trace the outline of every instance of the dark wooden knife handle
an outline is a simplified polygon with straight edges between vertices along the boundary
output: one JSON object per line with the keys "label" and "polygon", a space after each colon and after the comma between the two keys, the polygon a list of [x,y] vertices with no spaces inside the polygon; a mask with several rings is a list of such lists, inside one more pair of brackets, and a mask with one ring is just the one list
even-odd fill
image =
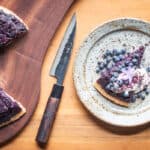
{"label": "dark wooden knife handle", "polygon": [[59,106],[60,98],[61,98],[64,87],[56,84],[54,84],[50,97],[49,96],[48,101],[44,112],[40,126],[36,137],[36,141],[37,141],[39,145],[43,146],[47,143],[51,129],[52,129],[53,123],[55,119],[56,114],[58,106]]}

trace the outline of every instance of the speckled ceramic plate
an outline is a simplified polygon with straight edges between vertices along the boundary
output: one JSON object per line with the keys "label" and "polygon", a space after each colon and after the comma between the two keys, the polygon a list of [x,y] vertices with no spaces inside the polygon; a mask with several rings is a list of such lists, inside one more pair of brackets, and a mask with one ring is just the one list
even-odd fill
{"label": "speckled ceramic plate", "polygon": [[142,61],[142,65],[146,67],[146,66],[150,65],[150,23],[142,21],[137,19],[123,18],[124,19],[119,19],[111,21],[102,25],[98,27],[92,32],[88,36],[85,41],[81,44],[75,63],[73,75],[74,77],[74,82],[76,89],[78,95],[81,101],[88,110],[94,115],[98,118],[110,124],[118,126],[127,127],[131,127],[145,124],[150,122],[150,95],[146,97],[145,101],[138,101],[130,105],[129,108],[122,107],[115,104],[106,99],[98,92],[97,92],[93,86],[94,82],[99,78],[95,72],[98,60],[102,55],[106,49],[116,49],[114,48],[120,49],[124,48],[129,51],[133,51],[133,49],[142,45],[146,45],[146,47]]}

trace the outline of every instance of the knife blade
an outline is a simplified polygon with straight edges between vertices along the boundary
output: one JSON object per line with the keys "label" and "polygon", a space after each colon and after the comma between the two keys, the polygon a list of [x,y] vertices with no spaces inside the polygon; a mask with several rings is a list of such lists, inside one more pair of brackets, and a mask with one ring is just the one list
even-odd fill
{"label": "knife blade", "polygon": [[70,22],[66,30],[63,38],[57,52],[56,56],[49,73],[50,76],[54,76],[57,80],[57,83],[53,85],[53,87],[50,95],[48,99],[46,107],[43,115],[42,120],[40,124],[36,138],[37,143],[41,146],[43,146],[47,143],[49,136],[50,131],[51,131],[56,114],[64,88],[63,83],[70,57],[73,45],[74,37],[75,37],[76,25],[76,16],[75,13],[72,17]]}

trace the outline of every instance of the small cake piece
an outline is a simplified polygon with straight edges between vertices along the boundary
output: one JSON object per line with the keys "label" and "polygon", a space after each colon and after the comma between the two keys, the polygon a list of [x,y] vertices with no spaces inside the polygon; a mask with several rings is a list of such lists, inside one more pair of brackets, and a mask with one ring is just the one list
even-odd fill
{"label": "small cake piece", "polygon": [[9,10],[5,8],[0,6],[0,48],[8,46],[10,44],[16,39],[22,36],[28,31],[28,27],[27,26],[23,21],[23,20],[16,15],[16,14]]}
{"label": "small cake piece", "polygon": [[[106,98],[116,104],[127,107],[129,106],[129,103],[131,103],[135,102],[137,98],[143,99],[144,101],[145,97],[144,93],[149,93],[147,92],[146,92],[150,83],[150,74],[148,73],[148,69],[142,68],[140,66],[141,62],[144,52],[145,48],[141,45],[138,49],[133,52],[130,53],[123,50],[119,50],[107,51],[106,52],[103,57],[103,62],[98,62],[99,70],[95,72],[100,72],[100,78],[94,83],[94,87]],[[109,57],[109,62],[108,60]]]}
{"label": "small cake piece", "polygon": [[14,98],[7,94],[4,90],[0,88],[0,127],[6,126],[6,125],[10,124],[10,123],[15,121],[21,117],[25,114],[26,110],[21,104],[22,103],[20,103],[15,100],[14,99]]}

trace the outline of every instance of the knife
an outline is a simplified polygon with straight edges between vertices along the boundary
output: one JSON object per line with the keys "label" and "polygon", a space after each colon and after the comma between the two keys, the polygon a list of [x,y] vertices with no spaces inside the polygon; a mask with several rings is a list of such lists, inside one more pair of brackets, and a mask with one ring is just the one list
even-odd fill
{"label": "knife", "polygon": [[50,95],[48,99],[46,107],[43,115],[42,120],[40,124],[36,138],[37,143],[42,146],[43,146],[47,143],[49,136],[49,134],[52,128],[53,124],[60,101],[62,94],[64,88],[63,83],[66,72],[70,57],[73,45],[74,38],[75,34],[76,26],[76,18],[75,13],[72,17],[70,22],[66,30],[63,38],[59,47],[54,61],[51,68],[49,75],[54,77],[57,79],[57,83],[53,85],[53,87]]}

